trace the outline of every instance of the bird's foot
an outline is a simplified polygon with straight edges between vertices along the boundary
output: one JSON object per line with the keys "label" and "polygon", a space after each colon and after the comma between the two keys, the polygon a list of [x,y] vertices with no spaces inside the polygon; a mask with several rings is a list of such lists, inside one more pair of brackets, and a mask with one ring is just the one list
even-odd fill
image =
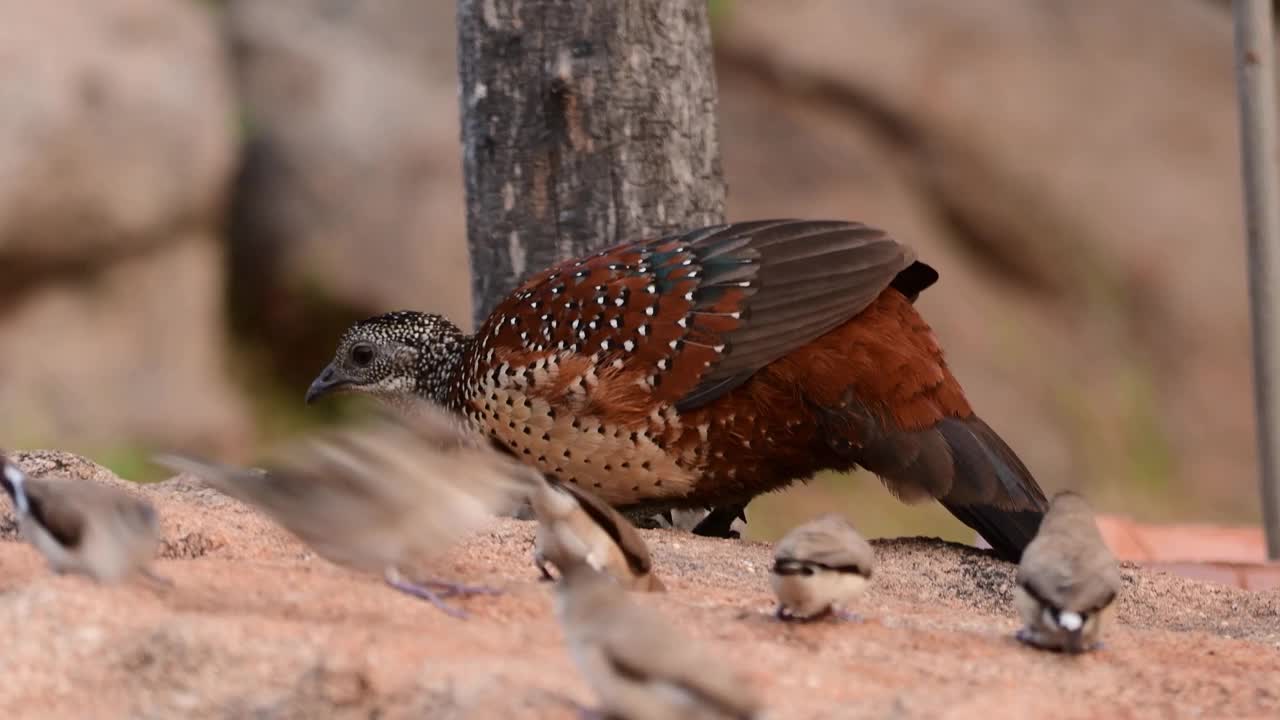
{"label": "bird's foot", "polygon": [[457,619],[464,620],[469,617],[465,612],[446,603],[440,595],[427,588],[403,579],[386,578],[386,582],[392,587],[411,596],[428,601],[446,614]]}
{"label": "bird's foot", "polygon": [[144,568],[139,571],[139,576],[145,584],[156,590],[167,590],[174,587],[174,582],[169,578],[158,574],[148,568]]}
{"label": "bird's foot", "polygon": [[781,621],[791,623],[807,623],[819,618],[825,616],[825,612],[810,616],[803,616],[794,614],[790,609],[783,605],[779,605],[775,613],[775,617]]}
{"label": "bird's foot", "polygon": [[1066,642],[1062,643],[1061,650],[1064,654],[1075,655],[1080,655],[1096,651],[1101,647],[1101,642],[1088,643],[1075,639],[1069,639]]}
{"label": "bird's foot", "polygon": [[473,586],[436,580],[426,580],[421,582],[422,585],[439,589],[440,596],[445,597],[476,595],[484,595],[495,596],[503,594],[502,590],[485,586]]}
{"label": "bird's foot", "polygon": [[586,706],[569,696],[555,690],[535,690],[556,702],[576,711],[578,716],[582,720],[616,720],[602,709]]}
{"label": "bird's foot", "polygon": [[654,514],[648,514],[641,512],[625,511],[622,513],[633,525],[639,529],[670,529],[676,526],[673,514],[669,509],[662,512]]}
{"label": "bird's foot", "polygon": [[1014,632],[1015,639],[1027,645],[1040,650],[1067,655],[1079,655],[1100,649],[1102,645],[1101,640],[1090,643],[1083,642],[1080,638],[1069,635],[1065,636],[1053,633],[1047,633],[1025,626]]}
{"label": "bird's foot", "polygon": [[553,582],[555,578],[548,569],[546,563],[543,558],[536,556],[535,557],[534,563],[540,574],[539,582]]}
{"label": "bird's foot", "polygon": [[1021,627],[1014,635],[1015,639],[1024,644],[1036,649],[1057,652],[1062,652],[1064,649],[1061,645],[1050,641],[1041,633],[1027,627]]}
{"label": "bird's foot", "polygon": [[736,521],[741,520],[745,526],[746,521],[745,512],[746,502],[716,507],[692,529],[693,534],[709,537],[729,539],[741,539],[741,533],[733,527]]}
{"label": "bird's foot", "polygon": [[863,618],[858,614],[839,609],[829,607],[819,612],[809,615],[797,615],[784,606],[779,605],[775,613],[776,618],[781,621],[793,623],[811,623],[828,619],[847,622],[862,622]]}
{"label": "bird's foot", "polygon": [[444,602],[444,598],[458,595],[481,594],[500,594],[500,591],[483,587],[472,587],[441,581],[432,580],[416,583],[403,577],[396,568],[388,568],[385,574],[385,580],[388,585],[409,595],[429,602],[448,615],[458,619],[468,619],[467,613]]}
{"label": "bird's foot", "polygon": [[858,623],[864,622],[864,618],[860,614],[842,609],[836,609],[831,611],[831,616],[835,619],[843,622]]}

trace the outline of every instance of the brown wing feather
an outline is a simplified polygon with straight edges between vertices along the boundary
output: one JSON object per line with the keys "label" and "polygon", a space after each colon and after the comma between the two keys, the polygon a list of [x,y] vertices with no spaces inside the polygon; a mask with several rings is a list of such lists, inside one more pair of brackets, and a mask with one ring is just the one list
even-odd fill
{"label": "brown wing feather", "polygon": [[583,509],[614,541],[618,545],[632,570],[639,574],[649,573],[652,567],[652,562],[647,546],[634,527],[626,518],[594,494],[575,484],[556,482],[556,486],[563,489],[573,495]]}
{"label": "brown wing feather", "polygon": [[[798,377],[830,447],[836,452],[880,476],[890,490],[905,502],[936,498],[959,519],[982,534],[1003,558],[1015,561],[1033,537],[1048,502],[1033,476],[1009,446],[972,411],[956,378],[950,372],[934,334],[904,294],[890,288],[855,319],[784,360],[789,374]],[[806,368],[814,380],[802,379]]]}
{"label": "brown wing feather", "polygon": [[[677,405],[682,411],[702,405],[739,385],[759,369],[841,325],[868,306],[915,257],[910,249],[877,230],[858,223],[818,221],[784,221],[751,229],[746,243],[704,261],[711,268],[703,281],[714,312],[740,312],[743,323],[716,333],[712,341],[724,346],[720,359],[697,378],[697,384],[681,396]],[[727,266],[731,282],[749,283],[750,294],[717,296],[714,290],[724,285],[721,276]],[[740,268],[755,271],[744,279]],[[714,242],[718,236],[712,235],[705,242]],[[732,237],[732,225],[725,233]],[[738,268],[727,261],[742,263]]]}
{"label": "brown wing feather", "polygon": [[68,495],[59,492],[56,485],[42,479],[28,478],[24,484],[28,500],[30,513],[61,545],[70,549],[78,546],[83,539],[86,521],[83,510],[70,500]]}
{"label": "brown wing feather", "polygon": [[840,325],[869,305],[915,259],[912,251],[880,231],[858,223],[838,221],[767,220],[703,228],[679,235],[615,246],[593,256],[567,261],[530,279],[497,308],[478,333],[477,355],[490,364],[504,352],[578,355],[591,358],[593,367],[605,367],[619,362],[650,385],[652,399],[687,410],[705,404],[742,383],[758,369]]}

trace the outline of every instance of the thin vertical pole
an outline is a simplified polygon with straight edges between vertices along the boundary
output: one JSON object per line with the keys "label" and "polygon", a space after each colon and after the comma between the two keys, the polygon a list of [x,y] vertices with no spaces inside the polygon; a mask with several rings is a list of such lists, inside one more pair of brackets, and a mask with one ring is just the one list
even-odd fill
{"label": "thin vertical pole", "polygon": [[1275,436],[1280,427],[1280,346],[1280,309],[1276,305],[1276,284],[1280,277],[1280,182],[1277,167],[1277,134],[1272,0],[1234,0],[1236,64],[1248,252],[1258,444],[1260,457],[1262,511],[1269,559],[1280,561],[1280,444]]}

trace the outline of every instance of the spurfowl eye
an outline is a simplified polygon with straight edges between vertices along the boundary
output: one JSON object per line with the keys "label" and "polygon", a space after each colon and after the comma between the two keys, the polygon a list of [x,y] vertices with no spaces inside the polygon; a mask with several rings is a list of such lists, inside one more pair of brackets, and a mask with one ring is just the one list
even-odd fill
{"label": "spurfowl eye", "polygon": [[370,345],[364,344],[360,344],[353,347],[350,352],[350,356],[353,363],[359,367],[367,367],[373,360],[375,355],[375,351]]}

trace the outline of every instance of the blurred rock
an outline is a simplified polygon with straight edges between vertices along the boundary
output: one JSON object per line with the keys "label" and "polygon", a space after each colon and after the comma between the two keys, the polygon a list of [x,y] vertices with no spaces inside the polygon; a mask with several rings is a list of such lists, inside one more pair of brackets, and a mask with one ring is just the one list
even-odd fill
{"label": "blurred rock", "polygon": [[[214,539],[209,552],[193,556],[166,551],[152,569],[173,583],[163,590],[135,580],[109,586],[50,572],[42,557],[27,544],[0,540],[0,625],[6,630],[0,662],[0,716],[7,718],[366,718],[502,718],[571,720],[598,702],[564,644],[550,589],[528,562],[534,524],[504,519],[420,568],[503,589],[501,596],[457,599],[471,616],[461,623],[422,601],[390,590],[378,574],[351,572],[321,559],[248,507],[180,478],[135,489],[153,501],[162,519],[166,549],[185,545],[192,536]],[[758,689],[773,720],[841,717],[976,719],[1118,717],[1277,717],[1274,671],[1280,660],[1280,593],[1200,583],[1127,564],[1106,650],[1066,665],[1063,657],[1026,650],[1012,640],[1015,567],[973,549],[932,539],[904,538],[874,541],[878,569],[869,595],[853,609],[867,619],[857,625],[819,621],[797,629],[779,629],[765,579],[772,557],[765,543],[731,542],[663,531],[640,531],[670,583],[670,592],[635,598],[722,661],[735,664]],[[27,467],[58,466],[72,476],[117,483],[100,468],[60,453],[21,458]],[[0,526],[10,505],[0,499]]]}
{"label": "blurred rock", "polygon": [[[724,164],[730,186],[728,214],[734,220],[782,216],[858,218],[885,228],[940,270],[941,282],[921,296],[916,305],[941,337],[948,360],[980,415],[1015,448],[1045,487],[1065,487],[1082,468],[1070,446],[1070,429],[1042,398],[1054,387],[1055,378],[1045,376],[1052,367],[1028,363],[1028,348],[1043,348],[1048,355],[1068,352],[1068,337],[1054,334],[1061,324],[1045,324],[1052,311],[1004,282],[975,258],[950,242],[948,229],[892,146],[887,146],[866,121],[795,96],[730,60],[719,69],[721,131],[724,142]],[[858,507],[858,517],[891,516],[893,526],[930,534],[940,532],[915,509],[907,512],[870,475],[850,478],[845,484],[857,497],[842,496],[840,502]],[[827,497],[788,521],[803,522],[805,512],[818,512],[834,499]],[[1011,327],[1024,337],[1017,349],[1009,349]],[[798,489],[786,493],[792,503],[806,503]]]}
{"label": "blurred rock", "polygon": [[[733,16],[727,47],[782,75],[822,85],[826,97],[852,101],[916,154],[912,163],[940,202],[979,229],[975,242],[1000,242],[987,250],[1036,286],[1064,284],[1062,262],[1071,264],[1070,256],[1082,250],[1123,271],[1145,266],[1175,238],[1196,237],[1179,249],[1235,274],[1244,255],[1240,242],[1225,254],[1219,244],[1198,242],[1209,233],[1239,230],[1237,187],[1219,180],[1236,172],[1235,114],[1230,16],[1200,0],[1174,0],[1157,12],[1140,0],[1017,4],[988,0],[957,4],[934,0],[874,0],[857,4],[819,0],[794,13],[779,14],[763,3],[744,2]],[[1176,280],[1205,272],[1202,262],[1180,263]],[[1216,315],[1219,308],[1184,309],[1191,320]],[[1131,29],[1139,26],[1157,31],[1137,42]],[[1168,301],[1193,306],[1184,291]]]}
{"label": "blurred rock", "polygon": [[328,358],[338,335],[352,319],[400,307],[442,312],[462,322],[470,316],[459,132],[453,0],[366,0],[339,4],[320,0],[245,0],[227,3],[228,24],[252,138],[237,191],[233,222],[233,285],[239,323],[269,336],[284,368],[294,379],[309,378]]}
{"label": "blurred rock", "polygon": [[0,2],[0,87],[5,88],[0,120],[0,260],[7,272],[37,264],[82,266],[159,245],[174,238],[174,229],[209,222],[221,209],[227,179],[234,162],[234,139],[229,131],[234,112],[223,54],[208,13],[195,3],[158,0],[113,0],[89,3],[55,0],[40,3]]}
{"label": "blurred rock", "polygon": [[159,0],[111,0],[89,4],[57,0],[43,3],[0,3],[0,85],[6,90],[0,114],[0,348],[0,437],[9,448],[56,439],[59,444],[94,448],[141,443],[239,447],[247,438],[246,409],[228,380],[222,322],[223,263],[216,232],[235,158],[234,112],[229,71],[213,18],[200,4]]}
{"label": "blurred rock", "polygon": [[1138,0],[1018,3],[995,0],[955,3],[937,0],[815,0],[784,13],[764,2],[735,2],[720,33],[725,157],[733,218],[780,214],[855,216],[891,230],[941,270],[942,282],[920,300],[979,412],[1021,452],[1047,488],[1087,485],[1118,501],[1156,492],[1169,498],[1160,511],[1195,508],[1199,517],[1248,517],[1255,514],[1255,457],[1230,16],[1226,9],[1200,0],[1171,0],[1157,8]]}
{"label": "blurred rock", "polygon": [[175,445],[237,450],[249,439],[245,406],[226,375],[226,349],[223,336],[221,251],[211,234],[194,230],[167,239],[171,242],[153,251],[75,273],[56,276],[4,301],[4,312],[0,316],[0,347],[5,348],[0,368],[0,435],[8,446],[28,446],[52,437],[70,446],[104,447],[119,443]]}

